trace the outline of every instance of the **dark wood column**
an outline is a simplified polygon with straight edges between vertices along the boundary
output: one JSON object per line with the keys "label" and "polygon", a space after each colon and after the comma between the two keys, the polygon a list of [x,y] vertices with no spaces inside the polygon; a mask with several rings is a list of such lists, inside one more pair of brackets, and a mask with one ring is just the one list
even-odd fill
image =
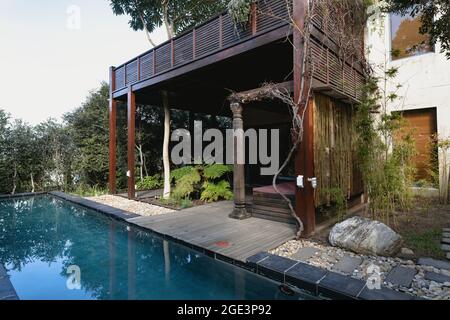
{"label": "dark wood column", "polygon": [[117,194],[116,185],[116,133],[117,105],[117,101],[113,99],[113,92],[115,89],[115,71],[113,67],[110,68],[110,85],[109,108],[109,190],[111,194]]}
{"label": "dark wood column", "polygon": [[[303,140],[297,151],[295,165],[296,175],[300,175],[304,176],[304,188],[296,188],[296,211],[304,226],[303,236],[308,237],[314,232],[315,226],[315,215],[314,192],[312,184],[307,180],[314,177],[314,144],[313,137],[314,133],[313,120],[313,102],[311,101],[308,105],[301,107],[299,111],[302,113],[304,107],[308,108],[305,114],[303,126],[304,125]],[[309,93],[309,81],[305,78],[305,85],[302,91],[302,84],[303,73],[308,71],[303,68],[303,53],[305,44],[302,37],[300,29],[304,28],[305,20],[305,16],[307,13],[308,0],[299,0],[294,2],[293,15],[295,23],[298,28],[294,28],[293,32],[294,58],[294,97],[296,101],[306,100],[306,98]]]}
{"label": "dark wood column", "polygon": [[[243,220],[252,216],[246,211],[245,193],[245,156],[244,149],[245,143],[244,138],[243,109],[241,104],[237,103],[232,103],[230,107],[233,114],[234,143],[234,176],[233,180],[234,188],[234,209],[230,216],[231,218]],[[243,159],[239,159],[238,149],[243,158]],[[237,148],[243,148],[240,150]]]}
{"label": "dark wood column", "polygon": [[135,94],[129,86],[128,95],[128,110],[127,114],[128,118],[128,173],[127,171],[128,179],[128,199],[135,199],[135,127],[136,115]]}

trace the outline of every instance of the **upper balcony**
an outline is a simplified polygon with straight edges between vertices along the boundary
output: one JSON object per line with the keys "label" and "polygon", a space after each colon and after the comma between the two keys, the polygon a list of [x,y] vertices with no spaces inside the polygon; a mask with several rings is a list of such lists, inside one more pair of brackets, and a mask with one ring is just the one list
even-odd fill
{"label": "upper balcony", "polygon": [[[291,42],[286,40],[292,36],[291,18],[292,14],[292,0],[260,0],[253,6],[250,24],[245,28],[235,27],[227,11],[113,69],[111,81],[114,99],[124,99],[130,86],[134,92],[142,92],[142,102],[152,104],[153,100],[149,97],[154,88],[164,86],[174,92],[179,88],[185,91],[174,96],[185,94],[183,103],[187,103],[188,82],[204,83],[213,82],[217,88],[210,88],[204,84],[205,91],[215,90],[216,103],[228,93],[223,89],[242,90],[255,88],[265,81],[292,81],[293,53]],[[364,81],[364,73],[357,57],[349,57],[344,61],[338,57],[339,48],[333,41],[335,29],[330,21],[324,22],[319,13],[313,20],[311,26],[311,49],[314,80],[312,85],[315,90],[342,100],[357,101],[360,95],[358,89]],[[198,70],[209,70],[207,74],[198,75]],[[182,85],[176,83],[175,79],[183,79]],[[243,68],[251,69],[251,72],[241,72]],[[189,74],[189,81],[182,77]],[[240,55],[233,63],[232,58]],[[206,68],[214,64],[214,68]],[[239,77],[235,76],[237,70]]]}
{"label": "upper balcony", "polygon": [[291,34],[288,22],[290,9],[286,5],[285,0],[260,0],[253,10],[250,26],[246,28],[235,27],[228,12],[222,13],[206,22],[146,52],[114,69],[114,97],[119,97],[125,93],[124,89],[131,85],[135,91],[140,89],[190,71],[194,70],[274,41],[281,38],[285,38]]}

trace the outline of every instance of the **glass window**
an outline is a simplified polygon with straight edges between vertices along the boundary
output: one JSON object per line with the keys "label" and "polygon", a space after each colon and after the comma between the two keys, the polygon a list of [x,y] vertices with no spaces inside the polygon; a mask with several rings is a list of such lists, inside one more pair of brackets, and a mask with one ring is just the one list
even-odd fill
{"label": "glass window", "polygon": [[396,14],[390,14],[391,34],[391,52],[392,60],[400,59],[401,58],[415,56],[433,51],[433,47],[429,45],[429,36],[425,34],[420,34],[421,21],[420,14],[413,17],[409,14],[404,15]]}

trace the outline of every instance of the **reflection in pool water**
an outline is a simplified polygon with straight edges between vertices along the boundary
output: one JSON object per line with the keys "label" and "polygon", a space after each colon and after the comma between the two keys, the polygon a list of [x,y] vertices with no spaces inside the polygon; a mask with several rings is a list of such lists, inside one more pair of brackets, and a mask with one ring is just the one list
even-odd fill
{"label": "reflection in pool water", "polygon": [[[6,266],[8,273],[20,299],[269,299],[306,298],[298,295],[291,297],[281,293],[276,283],[240,268],[218,261],[178,244],[166,241],[152,234],[136,229],[92,211],[50,196],[38,196],[36,197],[11,199],[0,201],[0,263]],[[67,288],[76,285],[76,270],[79,266],[80,273],[80,289],[71,290]]]}

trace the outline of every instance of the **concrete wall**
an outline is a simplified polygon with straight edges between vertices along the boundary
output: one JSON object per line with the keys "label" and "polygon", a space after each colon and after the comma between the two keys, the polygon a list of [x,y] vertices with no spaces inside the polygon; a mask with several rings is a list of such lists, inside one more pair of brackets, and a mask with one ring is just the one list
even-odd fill
{"label": "concrete wall", "polygon": [[[445,55],[440,53],[441,48],[439,42],[435,47],[435,52],[425,54],[413,57],[409,57],[393,61],[390,59],[391,44],[390,27],[390,20],[388,15],[380,14],[376,14],[369,22],[366,34],[366,40],[367,56],[375,71],[381,71],[385,65],[386,69],[392,67],[398,67],[399,73],[397,77],[388,86],[388,91],[396,91],[395,86],[400,83],[403,87],[397,92],[401,98],[397,101],[389,105],[388,109],[392,111],[437,107],[437,122],[438,134],[443,137],[450,137],[450,60],[446,59]],[[442,171],[442,160],[440,166]]]}

